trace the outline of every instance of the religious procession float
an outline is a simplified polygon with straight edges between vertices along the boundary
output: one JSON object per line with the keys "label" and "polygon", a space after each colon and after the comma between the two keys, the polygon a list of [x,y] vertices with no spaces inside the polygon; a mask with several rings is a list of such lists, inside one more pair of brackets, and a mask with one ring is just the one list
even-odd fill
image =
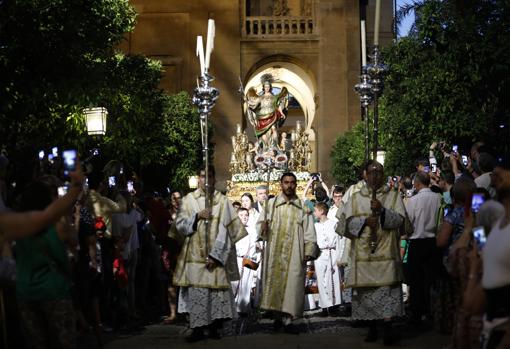
{"label": "religious procession float", "polygon": [[302,194],[310,177],[310,171],[312,152],[309,142],[308,135],[299,121],[290,134],[279,130],[285,122],[288,110],[289,94],[285,86],[275,95],[272,84],[275,80],[271,74],[264,74],[261,78],[262,89],[258,94],[252,86],[245,94],[241,85],[244,108],[248,126],[244,131],[239,123],[236,128],[236,134],[231,137],[232,143],[232,151],[229,169],[231,174],[231,180],[227,181],[228,197],[233,200],[237,200],[246,192],[255,193],[257,187],[263,185],[269,187],[269,194],[277,195],[280,191],[279,180],[283,172],[292,171],[296,176],[298,181],[297,190],[298,197]]}

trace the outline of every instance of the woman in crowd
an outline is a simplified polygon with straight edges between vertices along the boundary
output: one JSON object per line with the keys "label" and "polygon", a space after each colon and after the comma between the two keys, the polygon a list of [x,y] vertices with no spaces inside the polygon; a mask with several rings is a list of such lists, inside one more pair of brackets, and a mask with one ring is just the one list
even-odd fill
{"label": "woman in crowd", "polygon": [[[172,237],[166,235],[163,239],[162,250],[163,270],[168,274],[167,297],[168,301],[169,315],[164,318],[164,324],[170,324],[176,321],[177,317],[177,287],[174,286],[172,281],[176,263],[176,259],[180,250],[180,243],[173,236],[179,235],[173,233]],[[170,220],[170,230],[174,229],[176,216],[181,204],[182,196],[181,191],[175,190],[169,194],[170,202],[169,208]]]}
{"label": "woman in crowd", "polygon": [[244,193],[241,197],[241,206],[246,209],[248,210],[249,215],[249,219],[247,224],[248,226],[252,226],[254,227],[258,219],[258,213],[254,207],[254,201],[253,196],[249,193]]}
{"label": "woman in crowd", "polygon": [[476,188],[473,180],[463,179],[458,179],[453,186],[451,192],[453,203],[453,209],[447,214],[439,228],[438,234],[436,238],[437,246],[443,251],[442,255],[443,261],[439,274],[433,284],[432,297],[432,312],[440,332],[445,333],[451,333],[453,326],[454,300],[453,298],[454,292],[450,277],[448,274],[449,268],[448,258],[452,246],[462,234],[464,230],[464,208],[466,204],[470,204],[471,195]]}
{"label": "woman in crowd", "polygon": [[[66,243],[77,244],[77,233],[70,223],[69,218],[45,227],[34,236],[18,240],[16,245],[17,271],[16,290],[23,327],[27,334],[26,338],[31,348],[47,348],[51,347],[76,348],[75,318],[71,295],[71,272],[66,250]],[[24,212],[45,210],[57,197],[57,189],[42,182],[33,182],[25,190],[22,196],[20,210]]]}
{"label": "woman in crowd", "polygon": [[[487,232],[491,231],[492,225],[505,213],[502,205],[495,201],[491,200],[482,205],[479,211],[476,215],[472,212],[465,217],[464,222],[464,229],[462,234],[452,246],[449,256],[449,267],[453,288],[455,311],[454,324],[450,347],[457,349],[476,349],[480,347],[480,337],[482,326],[482,317],[478,315],[472,315],[468,313],[463,305],[464,300],[463,296],[470,278],[469,265],[469,256],[473,253],[476,248],[473,237],[473,228],[478,227],[482,227]],[[481,282],[481,274],[477,274],[472,276],[477,278],[477,282]],[[491,195],[484,189],[487,200]]]}

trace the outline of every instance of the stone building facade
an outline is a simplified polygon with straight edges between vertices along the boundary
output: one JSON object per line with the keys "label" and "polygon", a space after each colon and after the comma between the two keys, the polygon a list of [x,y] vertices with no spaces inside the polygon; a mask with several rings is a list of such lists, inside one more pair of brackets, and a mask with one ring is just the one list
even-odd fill
{"label": "stone building facade", "polygon": [[[171,94],[185,89],[192,94],[199,74],[199,64],[195,54],[197,35],[207,36],[207,18],[214,18],[216,26],[215,47],[211,57],[210,73],[215,77],[214,86],[220,89],[221,94],[213,113],[215,154],[214,161],[219,181],[230,178],[228,171],[231,149],[230,136],[235,133],[236,123],[248,127],[238,91],[241,79],[246,89],[253,87],[260,91],[260,75],[270,72],[277,78],[274,87],[286,86],[294,98],[283,130],[294,128],[298,120],[305,125],[313,144],[312,170],[322,172],[325,178],[329,178],[330,154],[336,137],[347,130],[360,120],[360,103],[353,87],[357,82],[360,69],[360,14],[365,13],[358,0],[130,0],[138,14],[136,27],[120,48],[127,53],[139,53],[162,61],[165,75],[160,86]],[[393,1],[382,0],[380,39],[382,45],[391,43],[393,36],[392,31]],[[366,5],[367,27],[367,42],[372,43],[375,1],[369,0]]]}

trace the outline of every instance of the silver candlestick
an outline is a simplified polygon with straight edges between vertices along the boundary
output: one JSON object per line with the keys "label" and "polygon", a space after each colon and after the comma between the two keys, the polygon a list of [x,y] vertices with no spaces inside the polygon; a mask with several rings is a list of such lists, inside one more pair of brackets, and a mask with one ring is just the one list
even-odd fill
{"label": "silver candlestick", "polygon": [[[379,119],[378,112],[378,100],[382,92],[384,85],[384,76],[387,71],[387,67],[383,63],[378,45],[375,45],[371,56],[372,64],[368,64],[367,71],[370,77],[370,82],[372,86],[373,99],[374,103],[373,134],[373,159],[376,160],[378,148],[378,123]],[[377,235],[375,231],[372,231],[370,242],[371,252],[374,253],[377,247]],[[375,188],[372,191],[372,200],[377,200],[377,194]],[[373,209],[372,216],[379,216],[380,213]]]}
{"label": "silver candlestick", "polygon": [[[192,98],[192,103],[198,107],[200,118],[202,145],[203,158],[205,170],[205,209],[211,212],[211,193],[209,179],[209,151],[208,128],[208,120],[214,106],[219,96],[219,90],[216,88],[211,86],[211,82],[215,79],[209,74],[207,68],[199,79],[199,85],[194,90],[194,94]],[[208,257],[208,245],[210,226],[209,219],[205,219],[205,230],[206,234],[205,241],[205,246],[206,260]]]}
{"label": "silver candlestick", "polygon": [[369,158],[369,120],[369,114],[368,110],[373,98],[372,86],[370,82],[370,77],[367,72],[366,66],[362,66],[362,72],[360,76],[360,83],[355,85],[355,90],[358,94],[360,98],[361,105],[363,112],[363,116],[365,132],[365,163]]}

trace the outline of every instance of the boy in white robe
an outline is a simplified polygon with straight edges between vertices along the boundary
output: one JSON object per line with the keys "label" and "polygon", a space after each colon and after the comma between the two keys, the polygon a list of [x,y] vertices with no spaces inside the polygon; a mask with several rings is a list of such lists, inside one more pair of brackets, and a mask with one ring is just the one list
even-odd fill
{"label": "boy in white robe", "polygon": [[314,261],[319,291],[319,306],[324,310],[341,304],[341,293],[339,271],[337,264],[338,255],[341,249],[341,244],[343,237],[340,237],[335,231],[336,220],[328,219],[328,206],[324,203],[316,203],[314,210],[314,215],[319,221],[314,224],[317,237],[317,241],[320,251],[319,257]]}

